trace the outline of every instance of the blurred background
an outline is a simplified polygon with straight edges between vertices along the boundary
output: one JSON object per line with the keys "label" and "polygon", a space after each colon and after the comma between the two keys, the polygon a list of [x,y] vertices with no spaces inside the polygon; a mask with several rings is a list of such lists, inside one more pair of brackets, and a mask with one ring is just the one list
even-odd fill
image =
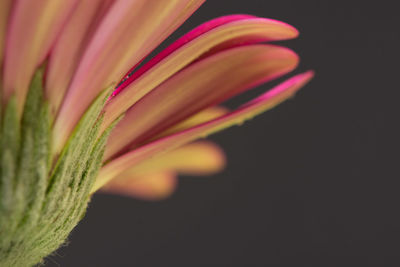
{"label": "blurred background", "polygon": [[[301,32],[300,38],[282,43],[298,52],[302,61],[297,73],[310,69],[316,70],[316,78],[293,99],[239,127],[235,127],[210,137],[225,149],[229,162],[226,171],[211,177],[181,177],[178,191],[169,199],[159,202],[146,202],[124,197],[100,194],[94,196],[86,216],[70,237],[70,245],[61,249],[47,260],[46,266],[200,266],[211,264],[218,266],[263,266],[280,264],[305,265],[373,264],[399,266],[400,233],[399,196],[399,82],[400,37],[397,1],[366,1],[231,0],[227,1],[208,1],[168,40],[167,44],[199,24],[218,16],[234,13],[245,13],[282,20],[296,26]],[[235,105],[263,92],[273,85],[267,84],[228,103]]]}

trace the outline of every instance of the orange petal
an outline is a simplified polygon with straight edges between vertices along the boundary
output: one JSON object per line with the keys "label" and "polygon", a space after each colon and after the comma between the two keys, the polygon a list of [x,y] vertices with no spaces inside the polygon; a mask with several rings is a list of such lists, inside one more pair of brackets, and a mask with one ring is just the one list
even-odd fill
{"label": "orange petal", "polygon": [[134,1],[128,0],[117,0],[104,18],[90,42],[77,69],[59,112],[54,128],[54,147],[56,152],[60,151],[67,138],[84,111],[98,94],[102,90],[113,84],[117,84],[131,67],[139,62],[190,16],[205,0],[180,0],[158,1],[138,0]]}
{"label": "orange petal", "polygon": [[231,126],[241,124],[245,121],[267,110],[272,108],[291,97],[313,77],[313,72],[308,72],[296,76],[286,81],[252,101],[242,106],[235,111],[223,116],[208,122],[175,134],[163,138],[125,154],[109,162],[101,169],[98,177],[92,191],[95,191],[112,179],[131,167],[151,158],[156,155],[170,151],[199,138],[201,138]]}
{"label": "orange petal", "polygon": [[145,176],[132,176],[128,174],[122,174],[118,177],[110,182],[102,188],[103,193],[104,192],[123,195],[137,198],[145,200],[158,200],[163,199],[171,195],[174,191],[177,185],[177,179],[176,175],[172,173],[163,172],[161,173],[157,173],[149,174]]}
{"label": "orange petal", "polygon": [[222,149],[214,143],[205,141],[197,142],[185,145],[167,153],[155,157],[133,166],[128,170],[123,173],[125,174],[129,174],[133,176],[141,176],[156,172],[161,172],[172,171],[183,174],[192,175],[206,175],[215,173],[220,171],[225,167],[226,161],[224,153]]}
{"label": "orange petal", "polygon": [[15,92],[19,110],[22,111],[29,84],[35,70],[44,60],[53,44],[56,37],[78,0],[61,1],[47,0],[37,0],[33,1],[21,0],[13,2],[13,8],[9,23],[6,40],[6,45],[4,67],[4,97],[6,101]]}
{"label": "orange petal", "polygon": [[107,148],[109,155],[116,153],[130,143],[137,144],[153,136],[209,106],[215,105],[259,84],[266,82],[289,72],[295,68],[298,62],[298,56],[289,49],[270,45],[249,45],[226,50],[191,65],[174,76],[149,93],[128,110],[121,122],[116,127],[117,132],[110,141]]}
{"label": "orange petal", "polygon": [[238,45],[251,44],[263,42],[288,39],[296,37],[298,33],[296,29],[285,23],[269,19],[260,18],[243,15],[231,15],[212,20],[201,25],[179,39],[132,75],[124,84],[116,89],[124,88],[109,103],[105,109],[104,128],[108,125],[146,94],[176,73],[194,61],[198,59]]}

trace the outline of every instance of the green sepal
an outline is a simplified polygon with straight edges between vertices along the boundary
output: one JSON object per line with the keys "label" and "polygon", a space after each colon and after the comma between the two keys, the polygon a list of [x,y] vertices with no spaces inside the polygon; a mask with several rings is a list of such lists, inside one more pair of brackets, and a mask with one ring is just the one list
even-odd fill
{"label": "green sepal", "polygon": [[102,110],[111,90],[104,90],[93,102],[81,119],[63,149],[61,155],[51,155],[51,118],[48,105],[43,96],[43,70],[39,69],[32,80],[21,119],[19,119],[15,99],[11,97],[3,113],[0,135],[0,249],[0,266],[31,266],[37,264],[63,244],[72,230],[83,217],[90,199],[90,190],[101,167],[105,144],[113,125],[103,133],[98,132],[102,121]]}

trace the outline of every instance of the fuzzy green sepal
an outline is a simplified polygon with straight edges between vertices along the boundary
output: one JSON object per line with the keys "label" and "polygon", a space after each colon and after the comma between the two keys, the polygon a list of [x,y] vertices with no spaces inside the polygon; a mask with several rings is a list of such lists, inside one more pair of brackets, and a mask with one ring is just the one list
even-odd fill
{"label": "fuzzy green sepal", "polygon": [[75,129],[60,155],[56,158],[51,153],[51,121],[48,104],[44,101],[42,84],[43,76],[42,71],[38,70],[32,81],[21,120],[19,119],[15,99],[11,98],[2,114],[0,138],[0,266],[31,266],[37,264],[63,244],[72,230],[84,215],[90,198],[90,191],[101,165],[105,145],[110,129],[103,134],[99,134],[99,127],[102,121],[101,111],[108,96],[106,90],[99,95],[86,112]]}

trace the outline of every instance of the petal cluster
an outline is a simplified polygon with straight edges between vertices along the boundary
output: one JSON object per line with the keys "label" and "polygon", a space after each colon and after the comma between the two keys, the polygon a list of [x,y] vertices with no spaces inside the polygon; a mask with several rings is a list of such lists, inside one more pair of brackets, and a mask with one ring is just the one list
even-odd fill
{"label": "petal cluster", "polygon": [[148,59],[148,55],[157,47],[195,11],[205,0],[82,0],[57,1],[51,0],[0,0],[0,73],[2,103],[6,103],[14,96],[21,113],[25,102],[29,84],[36,70],[43,66],[47,69],[43,82],[52,117],[52,146],[55,157],[61,152],[77,123],[96,97],[106,88],[113,87],[113,91],[103,109],[101,131],[105,130],[117,120],[122,117],[110,136],[107,144],[102,168],[92,191],[102,190],[148,199],[158,199],[168,196],[175,188],[177,174],[205,175],[219,171],[226,165],[223,151],[213,143],[196,140],[235,124],[239,124],[291,97],[312,78],[313,72],[302,73],[289,79],[257,98],[231,112],[222,106],[224,102],[254,87],[281,77],[294,70],[300,58],[291,50],[269,42],[297,38],[298,32],[294,27],[279,21],[246,15],[233,15],[221,17],[207,22],[181,37],[153,58]]}

